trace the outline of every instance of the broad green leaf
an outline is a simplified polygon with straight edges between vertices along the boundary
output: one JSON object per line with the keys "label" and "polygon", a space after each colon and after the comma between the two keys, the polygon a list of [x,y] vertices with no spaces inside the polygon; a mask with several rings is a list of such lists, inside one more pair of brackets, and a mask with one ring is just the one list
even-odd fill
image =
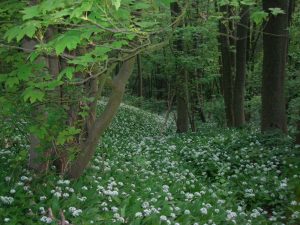
{"label": "broad green leaf", "polygon": [[59,8],[64,8],[65,6],[65,4],[63,0],[57,1],[49,0],[45,0],[40,4],[40,8],[43,14],[47,13],[48,12],[52,11]]}
{"label": "broad green leaf", "polygon": [[30,127],[29,126],[29,131],[36,136],[41,139],[45,139],[43,138],[45,137],[49,134],[48,133],[45,127],[43,126],[38,126],[34,125]]}
{"label": "broad green leaf", "polygon": [[118,49],[123,47],[121,46],[125,46],[128,45],[128,42],[124,40],[119,40],[121,41],[116,41],[111,44],[112,48],[117,48]]}
{"label": "broad green leaf", "polygon": [[81,40],[81,32],[79,31],[68,31],[57,38],[54,42],[54,47],[57,55],[59,55],[64,52],[65,49],[72,50],[76,49]]}
{"label": "broad green leaf", "polygon": [[16,77],[8,77],[6,80],[5,85],[8,87],[13,87],[18,84],[19,84],[19,79]]}
{"label": "broad green leaf", "polygon": [[128,40],[133,40],[136,36],[136,34],[130,33],[131,34],[127,34],[126,36]]}
{"label": "broad green leaf", "polygon": [[69,127],[64,130],[60,132],[59,133],[56,141],[58,145],[63,145],[64,143],[72,140],[74,135],[78,134],[82,130],[78,129],[74,128],[76,127]]}
{"label": "broad green leaf", "polygon": [[40,12],[40,8],[39,5],[35,5],[37,6],[28,7],[26,8],[21,12],[25,15],[22,17],[24,21],[25,20],[31,19],[35,17],[39,16]]}
{"label": "broad green leaf", "polygon": [[272,15],[276,16],[280,14],[285,14],[284,10],[283,10],[280,8],[269,8],[270,11]]}
{"label": "broad green leaf", "polygon": [[22,30],[20,26],[17,26],[13,27],[10,29],[5,33],[4,38],[5,38],[9,41],[7,42],[10,42],[19,35],[20,32],[22,32]]}
{"label": "broad green leaf", "polygon": [[32,66],[27,64],[24,64],[20,66],[17,71],[17,75],[19,79],[24,81],[28,81],[30,76],[32,75]]}
{"label": "broad green leaf", "polygon": [[90,11],[93,5],[93,1],[87,1],[89,0],[85,1],[84,1],[81,6],[75,9],[70,16],[70,18],[80,18],[83,14],[85,12]]}
{"label": "broad green leaf", "polygon": [[254,23],[259,25],[260,24],[268,17],[268,13],[267,13],[263,11],[256,11],[252,13],[251,16],[252,21],[254,21]]}
{"label": "broad green leaf", "polygon": [[47,91],[48,90],[53,90],[57,87],[63,84],[65,82],[58,80],[55,80],[51,81],[45,84],[48,86],[45,87]]}
{"label": "broad green leaf", "polygon": [[33,51],[30,55],[29,57],[30,61],[31,62],[35,61],[35,60],[40,54],[41,53],[37,51]]}
{"label": "broad green leaf", "polygon": [[38,101],[42,101],[44,97],[45,93],[39,89],[31,87],[27,87],[23,93],[24,97],[24,101],[30,100],[31,103],[33,103],[37,101],[38,99]]}
{"label": "broad green leaf", "polygon": [[95,60],[92,56],[91,54],[84,54],[86,55],[75,57],[77,58],[68,61],[69,63],[79,65],[86,66],[90,63],[95,62]]}
{"label": "broad green leaf", "polygon": [[109,52],[111,49],[109,47],[103,46],[99,46],[97,47],[90,53],[98,57],[99,56],[105,56],[107,52]]}
{"label": "broad green leaf", "polygon": [[29,22],[21,26],[16,26],[10,29],[6,32],[4,37],[10,42],[15,38],[16,38],[17,42],[18,42],[24,38],[24,36],[29,36],[27,37],[32,38],[37,30],[41,26],[40,22],[36,21],[30,21],[30,24]]}
{"label": "broad green leaf", "polygon": [[75,68],[73,67],[69,67],[65,68],[63,71],[62,70],[58,76],[59,81],[64,75],[70,80],[72,80],[73,76],[74,71],[75,73]]}

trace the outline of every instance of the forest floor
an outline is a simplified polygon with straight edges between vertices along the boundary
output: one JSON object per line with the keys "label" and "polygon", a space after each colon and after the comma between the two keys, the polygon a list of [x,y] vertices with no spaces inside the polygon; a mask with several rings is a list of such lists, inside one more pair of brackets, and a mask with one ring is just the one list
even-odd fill
{"label": "forest floor", "polygon": [[[176,134],[171,123],[166,133],[161,136],[160,131],[164,121],[163,117],[123,104],[112,125],[103,138],[96,155],[85,175],[77,181],[64,180],[50,171],[45,177],[35,177],[26,168],[27,146],[16,146],[9,149],[0,149],[0,224],[22,224],[26,225],[45,224],[56,224],[61,209],[67,221],[75,225],[100,224],[145,224],[154,225],[165,224],[198,225],[208,224],[225,225],[236,224],[240,225],[277,224],[300,224],[300,170],[299,149],[293,146],[290,139],[276,136],[263,137],[254,129],[234,130],[218,128],[211,124],[203,125],[199,132],[182,135]],[[53,213],[53,217],[48,211],[49,207]]]}

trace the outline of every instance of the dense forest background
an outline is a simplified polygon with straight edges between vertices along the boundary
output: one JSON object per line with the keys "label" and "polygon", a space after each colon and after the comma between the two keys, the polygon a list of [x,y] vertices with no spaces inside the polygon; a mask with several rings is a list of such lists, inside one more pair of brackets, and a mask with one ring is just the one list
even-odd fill
{"label": "dense forest background", "polygon": [[[10,224],[37,224],[41,222],[67,224],[65,217],[68,212],[61,210],[71,204],[49,198],[41,220],[38,212],[29,212],[24,205],[25,199],[31,199],[31,210],[38,205],[32,198],[20,193],[18,207],[11,206],[10,211],[5,211],[4,207],[14,202],[11,190],[5,183],[18,178],[23,173],[27,173],[21,185],[36,187],[59,180],[60,185],[69,184],[71,179],[74,185],[89,184],[94,167],[104,177],[109,163],[105,160],[120,160],[126,164],[124,153],[131,160],[136,174],[140,167],[144,169],[150,167],[154,156],[153,173],[172,173],[164,170],[164,165],[155,165],[173,154],[179,173],[191,169],[196,175],[190,177],[208,182],[212,190],[231,190],[233,183],[226,183],[227,179],[238,177],[242,183],[255,176],[246,169],[240,172],[244,158],[260,174],[266,164],[275,170],[273,175],[268,174],[268,190],[274,183],[291,188],[285,194],[262,196],[251,202],[248,198],[259,185],[247,189],[246,200],[242,198],[240,190],[234,191],[236,200],[245,211],[237,224],[253,224],[247,221],[251,216],[254,224],[273,224],[277,223],[297,224],[300,192],[298,164],[294,161],[299,157],[300,129],[300,1],[293,0],[143,0],[1,0],[0,5],[0,144],[3,157],[3,194],[1,194],[0,219]],[[81,219],[76,217],[83,212],[73,207],[69,210],[69,216],[77,218],[70,221],[76,224],[89,224],[88,217],[100,224],[120,223],[145,224],[197,224],[197,216],[190,217],[193,206],[178,217],[161,215],[153,218],[132,208],[126,220],[125,209],[135,203],[116,198],[112,192],[109,199],[124,208],[120,211],[112,209],[113,214],[99,218],[95,216],[98,202],[89,202],[94,211]],[[224,218],[219,218],[215,224],[236,224],[237,209],[224,209]],[[169,193],[169,187],[178,177],[171,175],[172,179],[163,189],[163,193]],[[201,215],[206,215],[210,206],[202,202]],[[106,178],[113,183],[117,172],[118,168]],[[63,196],[62,187],[53,191],[59,198]],[[199,219],[204,223],[219,216],[211,214],[209,218]],[[194,190],[182,186],[174,189],[188,192]],[[287,177],[297,179],[287,186]],[[293,201],[292,208],[286,209],[287,201]],[[235,157],[242,159],[238,163],[230,160]],[[138,201],[141,196],[129,196]],[[98,185],[95,190],[105,193]],[[135,154],[130,152],[130,148],[137,149]],[[158,154],[150,149],[160,149]],[[279,217],[273,213],[278,208]],[[17,207],[23,208],[23,213],[18,211]],[[107,190],[114,192],[113,185]],[[23,215],[27,222],[21,223]],[[97,169],[97,163],[104,166]],[[211,150],[198,150],[206,147]],[[164,210],[164,203],[159,207]],[[169,180],[165,178],[158,182]],[[281,188],[273,190],[280,192]]]}

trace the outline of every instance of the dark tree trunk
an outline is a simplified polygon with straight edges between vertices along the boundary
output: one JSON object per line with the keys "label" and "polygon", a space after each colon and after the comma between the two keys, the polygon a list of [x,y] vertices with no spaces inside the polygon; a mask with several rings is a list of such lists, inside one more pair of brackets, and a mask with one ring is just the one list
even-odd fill
{"label": "dark tree trunk", "polygon": [[141,57],[138,53],[137,58],[137,67],[138,83],[138,95],[139,97],[143,97],[143,81],[142,72],[141,61]]}
{"label": "dark tree trunk", "polygon": [[[28,167],[33,170],[37,172],[43,173],[43,172],[47,171],[48,167],[48,163],[49,157],[50,156],[49,151],[41,151],[40,148],[42,148],[42,144],[40,139],[35,135],[34,134],[30,134],[29,139],[30,143],[29,154],[29,158]],[[26,48],[25,53],[30,53],[34,50],[36,45],[37,45],[37,41],[31,39],[25,38],[22,43],[22,46],[25,50]],[[45,113],[44,107],[43,106],[39,106],[35,112],[33,114],[34,118],[41,114]],[[39,62],[45,62],[46,58],[40,57],[38,59]]]}
{"label": "dark tree trunk", "polygon": [[[219,26],[219,33],[220,31],[219,41],[221,52],[221,63],[222,70],[221,68],[222,76],[222,82],[224,97],[226,120],[227,126],[229,127],[233,126],[234,121],[233,114],[233,68],[234,62],[232,61],[233,59],[230,49],[231,38],[230,37],[229,38],[231,31],[227,28],[231,26],[227,26],[223,23],[228,23],[225,21],[220,21]],[[230,14],[230,6],[226,5],[220,7],[220,11],[224,14],[225,20],[229,18]]]}
{"label": "dark tree trunk", "polygon": [[176,122],[177,128],[177,133],[183,133],[188,131],[189,125],[189,116],[188,112],[185,98],[177,95],[176,97],[177,99],[177,118]]}
{"label": "dark tree trunk", "polygon": [[264,28],[263,41],[264,56],[263,61],[262,95],[262,115],[261,128],[262,132],[275,130],[279,130],[285,133],[287,132],[287,127],[285,107],[284,84],[285,74],[286,54],[288,35],[288,0],[265,0],[263,3],[263,9],[268,12],[270,8],[281,8],[286,14],[280,14],[276,16],[270,15],[269,19]]}
{"label": "dark tree trunk", "polygon": [[289,26],[291,25],[292,21],[292,17],[295,10],[296,4],[296,0],[289,0],[288,16],[288,22]]}
{"label": "dark tree trunk", "polygon": [[[188,131],[189,125],[188,98],[187,100],[187,85],[186,72],[181,66],[177,64],[178,68],[178,73],[176,77],[176,89],[177,111],[177,118],[176,122],[177,126],[177,132],[179,133],[183,133]],[[179,56],[184,49],[184,44],[181,36],[179,35],[178,34],[176,38],[175,36],[174,47],[176,51],[175,52],[175,56]],[[170,3],[171,15],[174,21],[181,13],[181,8],[177,2]],[[181,23],[177,26],[181,27],[183,23]]]}
{"label": "dark tree trunk", "polygon": [[234,127],[239,127],[243,126],[245,122],[244,107],[244,98],[245,86],[247,59],[247,51],[248,29],[250,17],[249,12],[249,7],[243,7],[240,13],[240,21],[237,27],[237,32],[236,55],[237,59],[236,64],[236,73],[234,89],[233,101],[234,123]]}
{"label": "dark tree trunk", "polygon": [[300,110],[299,112],[299,116],[298,114],[299,118],[298,116],[297,128],[296,141],[297,146],[298,145],[300,145]]}
{"label": "dark tree trunk", "polygon": [[296,144],[300,145],[300,120],[299,118],[297,125],[297,129],[296,140]]}

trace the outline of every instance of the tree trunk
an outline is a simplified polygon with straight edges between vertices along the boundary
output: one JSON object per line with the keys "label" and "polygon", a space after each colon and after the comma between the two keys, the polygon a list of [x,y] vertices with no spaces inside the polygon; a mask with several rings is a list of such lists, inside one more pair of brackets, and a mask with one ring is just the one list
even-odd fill
{"label": "tree trunk", "polygon": [[300,145],[300,110],[299,112],[299,116],[298,114],[299,118],[298,116],[297,128],[296,141],[297,146],[298,145]]}
{"label": "tree trunk", "polygon": [[87,139],[82,145],[80,151],[75,160],[72,164],[67,174],[71,178],[75,179],[80,177],[84,171],[94,154],[98,143],[101,136],[108,127],[117,112],[118,109],[125,91],[126,82],[127,82],[132,72],[134,66],[135,58],[134,57],[124,62],[119,71],[117,75],[112,82],[112,93],[105,108],[103,112],[95,121]]}
{"label": "tree trunk", "polygon": [[178,77],[181,75],[178,75],[177,80],[176,98],[177,100],[177,118],[176,122],[177,128],[177,133],[184,133],[188,131],[189,127],[189,122],[190,118],[189,117],[188,102],[187,83],[187,71],[184,71],[184,77]]}
{"label": "tree trunk", "polygon": [[249,11],[249,7],[242,7],[240,14],[240,21],[237,27],[237,32],[236,55],[237,59],[236,64],[236,75],[235,80],[233,100],[234,124],[235,127],[239,127],[243,126],[245,122],[244,107],[244,98],[246,73],[247,61],[247,51],[248,29],[250,17]]}
{"label": "tree trunk", "polygon": [[[187,95],[186,72],[182,67],[183,66],[177,64],[178,68],[178,72],[176,78],[176,84],[177,116],[177,121],[176,119],[177,131],[179,133],[183,133],[188,131],[189,125],[189,121],[188,102]],[[184,45],[183,40],[181,35],[177,35],[174,42],[173,43],[176,51],[175,52],[176,60],[179,55],[180,55],[184,48],[183,45]],[[170,5],[172,19],[175,20],[181,13],[181,9],[178,3],[173,1]],[[178,25],[178,27],[182,27],[182,23]]]}
{"label": "tree trunk", "polygon": [[143,79],[142,74],[141,61],[141,57],[138,53],[137,58],[137,68],[138,82],[139,80],[138,85],[138,95],[139,97],[143,97]]}
{"label": "tree trunk", "polygon": [[184,133],[188,131],[189,125],[189,112],[188,114],[186,99],[183,97],[177,94],[176,96],[177,100],[177,118],[176,122],[177,128],[177,133]]}
{"label": "tree trunk", "polygon": [[[219,29],[220,33],[219,40],[221,52],[221,58],[222,66],[221,64],[222,70],[221,68],[222,76],[222,83],[224,95],[225,110],[226,116],[226,122],[228,127],[234,126],[233,125],[234,121],[233,114],[233,80],[232,82],[233,76],[233,67],[234,63],[232,61],[233,58],[230,49],[230,36],[229,25],[223,24],[229,22],[225,21],[220,21],[219,25]],[[220,7],[220,11],[224,13],[225,19],[228,19],[230,14],[230,7],[226,5]]]}
{"label": "tree trunk", "polygon": [[[42,146],[40,139],[35,135],[34,134],[30,134],[29,139],[30,142],[29,155],[28,167],[33,170],[39,172],[45,172],[48,168],[48,164],[47,159],[50,155],[48,151],[44,152],[39,150]],[[37,43],[37,41],[27,38],[25,38],[22,43],[22,46],[25,50],[26,48],[25,53],[31,53],[31,52],[35,47]],[[40,114],[45,113],[44,111],[44,107],[43,106],[39,106],[33,116],[35,116],[35,117]],[[39,56],[38,61],[42,62],[46,60],[45,59]]]}
{"label": "tree trunk", "polygon": [[262,109],[261,128],[262,132],[275,130],[279,130],[286,134],[287,128],[285,107],[284,84],[285,74],[286,54],[288,35],[288,0],[265,0],[263,3],[263,9],[268,12],[270,8],[281,8],[286,14],[280,14],[276,16],[270,15],[269,19],[264,28],[263,41],[264,56],[263,59],[262,98]]}

